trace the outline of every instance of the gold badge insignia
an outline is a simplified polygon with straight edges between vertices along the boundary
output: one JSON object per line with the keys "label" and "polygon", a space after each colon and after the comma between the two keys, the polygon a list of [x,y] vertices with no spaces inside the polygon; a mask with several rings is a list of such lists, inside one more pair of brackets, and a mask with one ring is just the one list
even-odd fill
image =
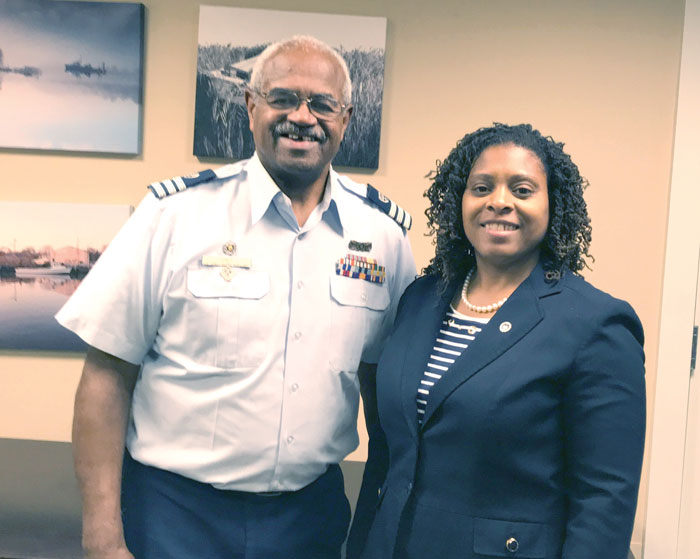
{"label": "gold badge insignia", "polygon": [[232,267],[227,266],[221,268],[220,274],[223,279],[228,282],[232,280],[234,273],[234,268]]}

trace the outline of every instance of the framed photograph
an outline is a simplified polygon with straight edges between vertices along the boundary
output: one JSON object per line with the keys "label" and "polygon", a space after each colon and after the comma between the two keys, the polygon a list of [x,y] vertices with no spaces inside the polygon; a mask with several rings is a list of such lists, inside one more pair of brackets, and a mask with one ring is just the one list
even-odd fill
{"label": "framed photograph", "polygon": [[142,67],[144,9],[142,4],[115,2],[96,2],[41,0],[0,0],[0,136],[0,147],[30,149],[131,154],[139,154],[141,147]]}
{"label": "framed photograph", "polygon": [[347,61],[353,87],[353,114],[340,149],[333,162],[337,166],[373,169],[378,168],[384,74],[384,59],[386,36],[386,18],[237,8],[214,6],[200,6],[194,140],[194,155],[235,160],[250,157],[255,150],[243,94],[256,58],[271,43],[297,35],[311,35],[335,48]]}
{"label": "framed photograph", "polygon": [[121,205],[70,204],[21,202],[0,202],[0,350],[84,351],[87,346],[80,338],[57,323],[53,316],[75,290],[131,213],[132,207]]}

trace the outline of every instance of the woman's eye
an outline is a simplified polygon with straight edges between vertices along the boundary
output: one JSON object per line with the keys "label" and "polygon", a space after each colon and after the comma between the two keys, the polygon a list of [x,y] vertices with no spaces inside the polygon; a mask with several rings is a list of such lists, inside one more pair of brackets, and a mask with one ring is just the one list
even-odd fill
{"label": "woman's eye", "polygon": [[532,192],[531,188],[523,186],[521,187],[516,187],[514,190],[516,195],[521,196],[528,196]]}

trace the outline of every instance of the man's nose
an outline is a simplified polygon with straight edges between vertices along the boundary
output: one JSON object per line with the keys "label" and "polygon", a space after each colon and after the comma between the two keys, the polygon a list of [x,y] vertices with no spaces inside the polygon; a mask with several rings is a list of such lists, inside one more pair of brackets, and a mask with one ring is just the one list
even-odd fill
{"label": "man's nose", "polygon": [[300,100],[299,106],[288,114],[287,119],[293,122],[306,125],[312,125],[317,122],[317,118],[312,114],[309,108],[307,100]]}

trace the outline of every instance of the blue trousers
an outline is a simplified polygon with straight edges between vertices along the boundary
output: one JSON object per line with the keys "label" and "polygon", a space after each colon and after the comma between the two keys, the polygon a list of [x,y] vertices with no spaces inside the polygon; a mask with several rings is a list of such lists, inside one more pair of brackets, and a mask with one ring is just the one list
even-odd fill
{"label": "blue trousers", "polygon": [[344,492],[343,476],[339,466],[334,464],[316,481],[298,491],[282,493],[276,496],[218,489],[176,474],[141,464],[125,454],[122,487],[122,515],[127,546],[136,559],[340,559],[340,551],[350,520],[350,507]]}

